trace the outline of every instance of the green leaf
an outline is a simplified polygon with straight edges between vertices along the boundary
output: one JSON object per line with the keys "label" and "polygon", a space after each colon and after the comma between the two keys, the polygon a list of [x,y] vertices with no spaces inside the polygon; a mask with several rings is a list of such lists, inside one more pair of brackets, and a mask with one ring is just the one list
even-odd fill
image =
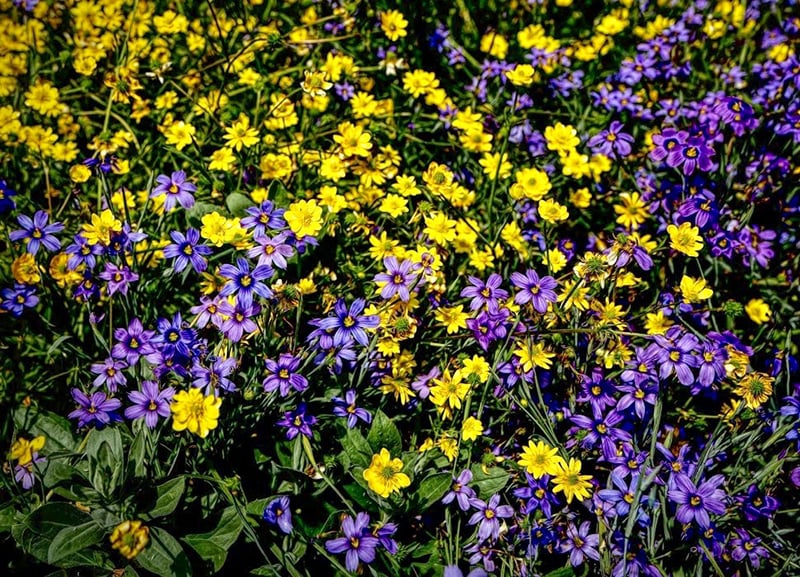
{"label": "green leaf", "polygon": [[147,431],[142,419],[140,419],[141,425],[135,436],[128,452],[128,459],[127,463],[128,477],[142,477],[146,476],[145,460],[147,443]]}
{"label": "green leaf", "polygon": [[25,431],[32,436],[44,435],[46,439],[45,448],[49,454],[55,451],[73,452],[77,446],[78,442],[73,432],[73,428],[69,421],[57,415],[46,412],[39,412],[33,407],[19,407],[14,414],[14,423],[17,428]]}
{"label": "green leaf", "polygon": [[424,510],[431,506],[440,500],[451,486],[452,480],[450,473],[438,473],[430,476],[424,479],[420,484],[417,494],[419,501],[419,505],[420,510]]}
{"label": "green leaf", "polygon": [[159,485],[155,488],[156,498],[154,505],[145,511],[144,516],[147,520],[168,515],[176,509],[179,503],[185,489],[185,476],[178,476]]}
{"label": "green leaf", "polygon": [[0,509],[0,533],[10,532],[13,525],[14,525],[16,516],[16,510],[11,504]]}
{"label": "green leaf", "polygon": [[402,451],[402,441],[400,433],[397,427],[386,414],[379,410],[375,413],[371,428],[366,439],[372,450],[373,454],[379,453],[381,449],[385,448],[395,457]]}
{"label": "green leaf", "polygon": [[192,572],[188,557],[178,541],[170,534],[164,530],[157,527],[150,527],[150,542],[140,554],[136,556],[136,561],[145,569],[162,577],[190,577]]}
{"label": "green leaf", "polygon": [[33,511],[22,522],[12,526],[12,534],[16,542],[25,551],[41,561],[48,562],[48,551],[51,543],[61,530],[92,522],[92,517],[67,503],[49,503]]}
{"label": "green leaf", "polygon": [[473,480],[471,485],[479,494],[483,498],[490,496],[502,490],[506,485],[510,477],[509,473],[499,467],[493,467],[489,468],[487,473],[484,473],[480,464],[476,464],[471,467],[473,475]]}
{"label": "green leaf", "polygon": [[575,573],[571,567],[563,567],[552,571],[546,574],[545,577],[575,577]]}
{"label": "green leaf", "polygon": [[75,526],[65,528],[58,532],[58,533],[50,544],[47,555],[47,562],[51,564],[56,564],[64,558],[86,548],[94,545],[101,541],[105,534],[105,530],[93,520],[92,521]]}
{"label": "green leaf", "polygon": [[204,559],[211,562],[215,572],[219,571],[226,561],[228,549],[236,542],[243,528],[242,520],[236,508],[232,506],[225,509],[215,529],[205,533],[188,535],[182,539],[188,544]]}
{"label": "green leaf", "polygon": [[358,430],[352,429],[348,429],[346,434],[342,439],[342,444],[344,451],[350,459],[352,465],[360,466],[365,468],[369,466],[373,452],[370,444]]}
{"label": "green leaf", "polygon": [[254,202],[246,195],[239,192],[233,192],[226,197],[225,202],[228,209],[232,215],[239,217],[246,215],[246,209],[254,206]]}

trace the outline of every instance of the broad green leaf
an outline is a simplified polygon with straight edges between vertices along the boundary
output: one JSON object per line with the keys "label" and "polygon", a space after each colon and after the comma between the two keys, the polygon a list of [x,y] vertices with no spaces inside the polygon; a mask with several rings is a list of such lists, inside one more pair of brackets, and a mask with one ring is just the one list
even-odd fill
{"label": "broad green leaf", "polygon": [[232,215],[239,217],[246,215],[246,209],[254,206],[254,202],[246,195],[239,192],[234,192],[226,196],[225,202],[228,209]]}
{"label": "broad green leaf", "polygon": [[246,506],[246,511],[248,514],[257,516],[261,517],[266,506],[271,502],[273,498],[264,498],[262,499],[257,499],[249,502]]}
{"label": "broad green leaf", "polygon": [[159,527],[151,527],[149,544],[145,548],[136,558],[141,567],[162,577],[191,577],[192,572],[188,557],[178,541],[169,533]]}
{"label": "broad green leaf", "polygon": [[420,510],[424,510],[436,503],[443,497],[451,485],[452,479],[450,473],[439,473],[425,478],[420,484],[417,494],[419,501],[419,505]]}
{"label": "broad green leaf", "polygon": [[499,467],[494,467],[488,468],[485,474],[480,464],[476,464],[471,467],[473,475],[473,480],[471,485],[478,493],[481,499],[485,499],[502,490],[506,485],[510,476],[508,472]]}
{"label": "broad green leaf", "polygon": [[147,443],[147,431],[145,426],[142,422],[142,425],[136,433],[133,441],[128,452],[127,469],[129,478],[136,477],[144,477],[146,474],[145,460]]}
{"label": "broad green leaf", "polygon": [[227,557],[227,551],[236,542],[243,528],[242,520],[236,508],[232,506],[225,509],[215,529],[205,533],[188,535],[182,539],[188,544],[204,559],[213,563],[215,572],[220,570],[224,564]]}
{"label": "broad green leaf", "polygon": [[10,505],[0,508],[0,533],[10,532],[12,527],[15,523],[16,511],[14,507]]}
{"label": "broad green leaf", "polygon": [[95,545],[100,542],[105,534],[105,529],[93,520],[76,526],[63,528],[55,537],[48,548],[47,558],[47,562],[51,564],[56,564],[64,558],[88,547]]}
{"label": "broad green leaf", "polygon": [[394,458],[402,451],[402,441],[400,433],[397,427],[386,414],[379,410],[375,413],[372,425],[366,439],[372,450],[373,454],[377,454],[383,448],[387,449]]}
{"label": "broad green leaf", "polygon": [[55,451],[62,451],[73,452],[77,446],[78,442],[69,421],[57,415],[46,412],[39,412],[33,407],[19,407],[14,414],[14,423],[17,428],[26,432],[31,437],[42,435],[46,438],[45,450],[49,454]]}
{"label": "broad green leaf", "polygon": [[144,513],[145,518],[151,519],[168,515],[176,509],[179,503],[185,489],[185,476],[178,476],[159,485],[155,489],[156,495],[154,505]]}
{"label": "broad green leaf", "polygon": [[352,429],[348,429],[345,435],[342,439],[342,445],[345,452],[353,465],[364,467],[369,466],[373,452],[370,444],[358,430]]}
{"label": "broad green leaf", "polygon": [[47,562],[50,544],[61,530],[91,522],[92,518],[86,513],[67,503],[49,503],[33,511],[21,522],[12,526],[12,534],[16,542],[25,551],[41,561]]}

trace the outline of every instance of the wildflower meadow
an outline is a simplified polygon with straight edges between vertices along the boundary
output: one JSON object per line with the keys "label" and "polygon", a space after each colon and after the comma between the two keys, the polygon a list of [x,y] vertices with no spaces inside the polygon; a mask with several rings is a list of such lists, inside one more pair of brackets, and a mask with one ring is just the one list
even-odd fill
{"label": "wildflower meadow", "polygon": [[655,577],[800,575],[800,7],[796,0],[466,0],[402,3],[385,0],[0,0],[0,575],[163,576]]}

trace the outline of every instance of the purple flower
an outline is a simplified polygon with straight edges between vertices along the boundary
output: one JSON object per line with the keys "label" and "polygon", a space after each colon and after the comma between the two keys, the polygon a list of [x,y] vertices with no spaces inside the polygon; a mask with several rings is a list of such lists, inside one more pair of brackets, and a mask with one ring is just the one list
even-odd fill
{"label": "purple flower", "polygon": [[369,533],[368,528],[370,519],[367,513],[362,512],[357,514],[355,520],[349,515],[344,517],[341,524],[341,529],[345,536],[326,541],[325,548],[330,553],[336,554],[345,553],[345,565],[348,571],[356,572],[360,562],[368,564],[375,560],[376,550],[380,540]]}
{"label": "purple flower", "polygon": [[210,322],[220,330],[224,323],[223,315],[220,310],[220,306],[224,301],[223,297],[219,297],[212,299],[209,297],[201,297],[200,304],[190,309],[191,313],[197,315],[195,321],[195,325],[198,329],[202,329]]}
{"label": "purple flower", "polygon": [[242,304],[237,302],[236,306],[234,307],[225,302],[221,302],[219,306],[219,312],[228,317],[224,322],[221,329],[226,338],[234,342],[239,342],[245,333],[252,333],[258,330],[258,326],[252,319],[260,314],[261,310],[261,306],[257,304],[247,307],[242,306]]}
{"label": "purple flower", "polygon": [[274,230],[279,230],[285,227],[286,223],[283,217],[286,209],[276,209],[271,201],[266,200],[259,207],[251,207],[246,210],[248,216],[241,219],[241,226],[246,229],[253,228],[253,237],[257,238],[261,236],[265,236],[267,227]]}
{"label": "purple flower", "polygon": [[748,489],[747,494],[743,496],[737,496],[736,500],[741,507],[742,512],[747,520],[751,522],[755,522],[763,518],[766,519],[772,518],[779,506],[779,501],[775,498],[760,491],[756,484],[751,484]]}
{"label": "purple flower", "polygon": [[493,341],[505,338],[508,332],[507,321],[509,313],[506,309],[502,309],[495,314],[483,310],[479,315],[472,319],[467,319],[466,324],[473,334],[478,343],[484,350],[488,350],[489,346]]}
{"label": "purple flower", "polygon": [[107,397],[105,393],[101,392],[95,392],[90,397],[83,393],[80,389],[74,388],[71,393],[73,400],[80,406],[69,414],[68,418],[78,418],[78,427],[82,427],[91,424],[103,426],[113,421],[119,421],[119,416],[114,412],[121,407],[121,402],[117,399]]}
{"label": "purple flower", "polygon": [[281,496],[271,501],[265,508],[263,514],[263,519],[270,524],[277,525],[280,530],[287,535],[292,533],[293,529],[289,498],[286,496]]}
{"label": "purple flower", "polygon": [[548,303],[557,301],[557,296],[554,290],[557,286],[557,283],[553,277],[547,276],[540,278],[536,272],[532,269],[527,271],[524,275],[518,272],[511,273],[511,280],[512,284],[521,290],[515,295],[514,299],[515,303],[522,305],[532,301],[533,308],[542,315],[547,311]]}
{"label": "purple flower", "polygon": [[658,385],[654,382],[650,381],[646,381],[641,384],[619,385],[616,390],[626,393],[618,400],[615,410],[621,413],[633,405],[635,413],[640,420],[644,420],[646,408],[646,405],[655,405],[658,393]]}
{"label": "purple flower", "polygon": [[472,276],[468,276],[468,280],[471,286],[466,287],[461,291],[460,296],[467,298],[472,298],[470,305],[471,311],[476,311],[486,307],[490,313],[496,313],[499,307],[499,300],[504,299],[508,297],[508,292],[503,289],[499,288],[503,279],[499,274],[492,273],[484,284],[482,280]]}
{"label": "purple flower", "polygon": [[623,124],[618,121],[613,121],[607,130],[604,130],[590,139],[586,144],[596,152],[612,158],[623,157],[628,156],[632,150],[631,145],[634,141],[633,137],[626,133],[622,132]]}
{"label": "purple flower", "polygon": [[195,379],[192,384],[195,387],[203,389],[204,395],[213,394],[218,395],[218,388],[228,392],[232,392],[236,391],[236,386],[228,377],[235,369],[238,363],[236,358],[229,358],[215,357],[209,367],[205,367],[195,362],[191,369],[191,374]]}
{"label": "purple flower", "polygon": [[204,244],[198,244],[200,240],[200,233],[194,228],[189,228],[184,236],[180,231],[173,231],[169,233],[173,243],[166,246],[163,251],[165,258],[175,258],[173,265],[173,270],[178,273],[184,270],[188,264],[191,264],[194,270],[199,273],[205,271],[207,267],[207,260],[203,258],[212,254],[212,249]]}
{"label": "purple flower", "polygon": [[472,481],[473,475],[469,469],[465,469],[460,473],[458,477],[453,478],[453,482],[449,491],[442,499],[442,503],[447,505],[456,500],[461,510],[468,511],[471,505],[471,500],[476,498],[476,492],[467,484]]}
{"label": "purple flower", "polygon": [[702,137],[695,136],[687,139],[686,143],[673,149],[667,158],[667,164],[673,167],[680,167],[682,164],[682,170],[685,176],[692,175],[697,168],[706,173],[713,168],[713,163],[711,158],[715,153],[714,149],[706,144]]}
{"label": "purple flower", "polygon": [[653,337],[655,342],[650,345],[657,356],[656,360],[660,364],[659,375],[660,379],[667,379],[672,373],[676,374],[680,383],[687,386],[692,385],[694,378],[691,368],[698,366],[700,361],[694,354],[699,347],[699,340],[693,335],[685,332],[678,326],[670,328],[664,336],[658,334]]}
{"label": "purple flower", "polygon": [[412,261],[405,259],[399,263],[393,255],[382,260],[387,272],[377,274],[373,280],[377,283],[385,283],[381,291],[381,297],[387,300],[398,294],[401,301],[406,302],[410,301],[410,288],[414,281],[416,275],[411,272],[414,265]]}
{"label": "purple flower", "polygon": [[[460,568],[456,565],[447,565],[444,569],[443,577],[464,577],[464,574]],[[481,568],[475,568],[468,573],[465,577],[489,577],[488,573]]]}
{"label": "purple flower", "polygon": [[304,391],[308,386],[308,382],[306,378],[297,371],[300,366],[302,359],[287,353],[282,353],[277,362],[271,359],[265,359],[266,368],[269,374],[263,381],[263,385],[265,392],[272,392],[279,389],[281,397],[287,397],[293,389],[298,392]]}
{"label": "purple flower", "polygon": [[32,460],[25,464],[24,465],[18,464],[14,467],[14,475],[15,481],[21,484],[24,490],[29,490],[34,486],[36,478],[36,472],[39,472],[46,461],[46,458],[39,456],[38,452],[32,452]]}
{"label": "purple flower", "polygon": [[26,249],[28,253],[35,255],[41,246],[52,252],[60,249],[62,243],[53,235],[64,230],[64,225],[60,223],[48,224],[49,216],[46,211],[40,210],[35,213],[33,219],[25,215],[18,215],[17,220],[22,229],[12,231],[9,235],[10,240],[15,242],[20,240],[27,239]]}
{"label": "purple flower", "polygon": [[676,519],[680,522],[686,524],[696,521],[702,529],[707,529],[711,524],[709,513],[724,514],[726,509],[725,505],[726,493],[718,487],[724,482],[724,475],[716,475],[696,487],[688,476],[682,473],[673,474],[674,488],[668,491],[668,497],[677,504]]}
{"label": "purple flower", "polygon": [[0,295],[3,299],[0,302],[0,308],[10,312],[14,317],[20,317],[26,308],[34,308],[39,302],[39,298],[36,296],[34,287],[16,283],[13,288],[5,288],[0,291]]}
{"label": "purple flower", "polygon": [[0,179],[0,215],[5,215],[16,209],[16,204],[12,197],[16,196],[17,192],[10,187],[5,179]]}
{"label": "purple flower", "polygon": [[91,364],[91,371],[98,375],[93,382],[93,387],[100,387],[104,383],[111,394],[115,393],[118,387],[126,384],[127,380],[122,370],[129,366],[122,360],[116,359],[110,357],[99,363]]}
{"label": "purple flower", "polygon": [[548,520],[551,516],[552,510],[552,505],[558,505],[558,498],[553,494],[548,484],[550,481],[550,475],[544,475],[539,479],[534,478],[532,475],[526,472],[525,474],[527,485],[513,490],[513,494],[516,498],[528,500],[520,511],[525,515],[529,515],[537,510],[541,510]]}
{"label": "purple flower", "polygon": [[581,443],[584,448],[592,448],[600,441],[603,455],[607,460],[617,454],[617,441],[630,442],[632,438],[629,432],[614,426],[624,421],[624,416],[613,410],[604,416],[599,408],[595,406],[593,410],[593,418],[580,415],[573,415],[570,420],[583,430],[588,432]]}
{"label": "purple flower", "polygon": [[157,332],[151,342],[156,345],[164,357],[174,358],[176,362],[183,364],[191,357],[191,350],[194,346],[197,338],[197,334],[195,330],[189,327],[188,323],[183,323],[181,317],[180,313],[176,313],[171,320],[164,318],[157,319]]}
{"label": "purple flower", "polygon": [[586,557],[599,562],[600,555],[596,548],[599,546],[599,538],[598,534],[589,534],[590,526],[590,521],[585,521],[578,527],[571,523],[567,527],[565,539],[559,543],[559,552],[570,554],[570,562],[573,567],[581,565]]}
{"label": "purple flower", "polygon": [[151,343],[154,335],[154,331],[145,331],[140,320],[137,317],[131,320],[127,329],[114,329],[114,337],[117,342],[113,347],[111,353],[113,358],[125,359],[129,366],[134,366],[138,359],[142,356],[152,353],[154,349]]}
{"label": "purple flower", "polygon": [[746,530],[738,528],[736,530],[737,536],[732,538],[730,544],[732,549],[731,556],[735,561],[742,561],[746,556],[752,566],[756,569],[760,568],[761,558],[769,558],[769,552],[764,546],[760,545],[761,539],[756,537],[752,537]]}
{"label": "purple flower", "polygon": [[238,301],[244,309],[253,305],[253,295],[256,294],[266,299],[273,297],[273,292],[262,281],[272,277],[274,271],[270,266],[262,265],[257,266],[251,271],[247,260],[241,257],[237,259],[237,265],[225,264],[220,267],[219,272],[221,276],[229,279],[219,294],[223,296],[236,295]]}
{"label": "purple flower", "polygon": [[666,128],[659,134],[654,134],[652,140],[655,147],[649,154],[650,158],[657,161],[661,161],[667,159],[667,164],[671,166],[677,166],[670,163],[670,159],[673,152],[680,151],[690,135],[684,131],[679,131],[672,128]]}
{"label": "purple flower", "polygon": [[174,387],[168,387],[163,390],[159,390],[159,386],[156,381],[144,380],[141,384],[141,391],[132,391],[128,393],[128,399],[133,405],[125,409],[124,414],[127,419],[133,420],[143,418],[148,428],[153,429],[157,424],[159,417],[166,418],[170,416],[170,401],[175,393]]}
{"label": "purple flower", "polygon": [[118,292],[123,295],[127,295],[129,284],[139,280],[139,275],[126,266],[119,267],[110,262],[106,262],[105,269],[97,277],[108,282],[107,287],[109,296],[113,295]]}
{"label": "purple flower", "polygon": [[88,269],[93,269],[96,265],[97,260],[96,257],[103,254],[104,250],[103,246],[99,243],[90,246],[87,241],[80,235],[75,235],[74,242],[65,249],[66,253],[71,255],[67,264],[69,270],[75,270],[83,264]]}
{"label": "purple flower", "polygon": [[724,364],[728,357],[727,350],[723,347],[719,346],[712,342],[704,342],[699,355],[699,369],[697,382],[704,387],[709,387],[714,383],[723,379],[726,375]]}
{"label": "purple flower", "polygon": [[356,298],[348,309],[343,299],[339,299],[334,306],[335,316],[328,317],[320,320],[318,324],[321,331],[334,330],[333,339],[333,346],[341,346],[354,341],[366,347],[370,343],[365,329],[373,329],[379,327],[380,321],[378,315],[361,315],[366,305],[366,300]]}
{"label": "purple flower", "polygon": [[285,412],[283,418],[278,421],[277,425],[287,428],[286,437],[289,441],[293,439],[299,434],[302,434],[310,439],[313,434],[311,428],[317,421],[316,417],[306,414],[306,403],[302,402],[293,410]]}
{"label": "purple flower", "polygon": [[293,247],[287,243],[287,236],[284,232],[279,234],[271,238],[265,235],[256,236],[255,240],[259,245],[248,250],[247,255],[251,258],[258,258],[257,266],[269,266],[284,269],[288,266],[287,259],[292,257],[295,251]]}
{"label": "purple flower", "polygon": [[397,553],[398,549],[397,543],[393,537],[397,530],[397,524],[393,523],[385,523],[375,527],[373,531],[373,535],[378,538],[380,545],[389,553],[393,555]]}
{"label": "purple flower", "polygon": [[469,518],[469,524],[474,525],[480,523],[477,535],[479,541],[483,541],[491,538],[496,539],[499,537],[500,529],[499,519],[512,517],[514,513],[513,507],[506,505],[499,505],[500,495],[495,493],[490,499],[488,503],[476,498],[470,501],[471,506],[478,510]]}
{"label": "purple flower", "polygon": [[153,189],[150,198],[155,198],[163,194],[167,194],[164,204],[164,208],[168,211],[174,208],[179,203],[183,208],[188,209],[194,206],[195,200],[192,195],[197,189],[193,183],[186,181],[186,173],[182,170],[172,172],[171,176],[159,175],[156,179],[158,186]]}
{"label": "purple flower", "polygon": [[335,397],[332,400],[334,405],[333,412],[334,415],[347,418],[347,426],[351,429],[355,427],[359,419],[368,424],[372,421],[372,415],[365,409],[356,406],[356,391],[351,389],[345,393],[345,398]]}

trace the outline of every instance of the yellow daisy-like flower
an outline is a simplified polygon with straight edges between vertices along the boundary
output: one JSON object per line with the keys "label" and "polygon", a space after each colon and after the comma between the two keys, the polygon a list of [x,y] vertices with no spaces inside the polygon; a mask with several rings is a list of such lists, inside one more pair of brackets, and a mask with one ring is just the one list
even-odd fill
{"label": "yellow daisy-like flower", "polygon": [[546,127],[544,134],[547,144],[548,149],[565,155],[574,149],[581,142],[577,134],[577,130],[572,126],[563,124],[559,122],[552,126]]}
{"label": "yellow daisy-like flower", "polygon": [[679,288],[684,301],[688,303],[697,303],[703,300],[709,299],[713,294],[713,290],[707,286],[705,280],[701,278],[698,279],[685,275],[681,279]]}
{"label": "yellow daisy-like flower", "polygon": [[448,334],[454,334],[462,329],[466,329],[466,321],[469,317],[469,314],[463,311],[463,305],[457,305],[452,307],[438,307],[434,312],[434,316],[437,321],[445,326]]}
{"label": "yellow daisy-like flower", "polygon": [[566,220],[569,216],[567,208],[556,201],[548,200],[541,200],[538,207],[539,214],[545,221],[552,224],[561,221]]}
{"label": "yellow daisy-like flower", "polygon": [[164,131],[165,138],[167,144],[174,145],[179,151],[191,144],[196,131],[194,126],[181,120],[173,123]]}
{"label": "yellow daisy-like flower", "polygon": [[115,527],[110,537],[112,547],[129,560],[135,557],[146,547],[149,542],[149,528],[143,525],[141,520],[126,520]]}
{"label": "yellow daisy-like flower", "polygon": [[284,217],[290,229],[301,239],[306,236],[316,236],[322,228],[323,221],[322,216],[322,209],[315,200],[301,200],[291,204]]}
{"label": "yellow daisy-like flower", "polygon": [[107,209],[102,211],[99,215],[95,214],[91,215],[91,224],[84,223],[82,226],[82,232],[81,234],[89,245],[94,245],[99,243],[105,246],[109,244],[112,233],[116,233],[122,231],[122,223],[116,219],[111,211]]}
{"label": "yellow daisy-like flower", "polygon": [[447,368],[440,378],[432,380],[433,385],[430,389],[430,400],[443,414],[444,418],[450,418],[452,415],[452,410],[461,408],[461,402],[469,392],[471,388],[470,384],[463,380],[463,373],[459,370],[455,371],[452,375]]}
{"label": "yellow daisy-like flower", "polygon": [[699,251],[703,248],[704,244],[698,228],[690,223],[684,222],[678,226],[671,224],[666,227],[670,238],[670,247],[675,250],[691,257],[695,257],[699,256]]}
{"label": "yellow daisy-like flower", "polygon": [[476,439],[482,435],[484,427],[479,419],[473,417],[469,417],[463,422],[461,434],[464,441],[471,441]]}
{"label": "yellow daisy-like flower", "polygon": [[381,28],[382,30],[389,40],[393,42],[407,35],[406,29],[408,25],[408,21],[404,17],[402,13],[396,10],[389,10],[380,14]]}
{"label": "yellow daisy-like flower", "polygon": [[752,321],[757,324],[762,324],[768,322],[771,318],[772,312],[768,304],[762,299],[756,298],[751,300],[745,305],[744,310]]}
{"label": "yellow daisy-like flower", "polygon": [[746,375],[740,380],[733,392],[744,399],[746,406],[751,409],[756,409],[769,399],[773,391],[773,386],[774,378],[762,372],[754,372]]}
{"label": "yellow daisy-like flower", "polygon": [[524,371],[532,371],[534,366],[546,369],[549,369],[552,365],[552,359],[556,354],[545,351],[544,346],[541,342],[533,345],[529,342],[520,343],[514,353],[519,359]]}
{"label": "yellow daisy-like flower", "polygon": [[506,70],[505,75],[512,84],[516,86],[528,86],[534,81],[534,68],[529,64],[517,64],[513,70],[507,71]]}
{"label": "yellow daisy-like flower", "polygon": [[520,466],[524,467],[534,478],[538,479],[545,475],[555,475],[561,472],[565,465],[564,460],[558,454],[558,448],[553,448],[541,441],[535,444],[529,440],[528,446],[524,447],[522,453],[518,462]]}
{"label": "yellow daisy-like flower", "polygon": [[558,471],[552,479],[554,486],[553,493],[563,492],[568,504],[575,498],[582,501],[590,497],[591,493],[588,491],[592,486],[591,481],[592,475],[581,475],[581,462],[571,457],[568,464],[562,461]]}
{"label": "yellow daisy-like flower", "polygon": [[33,460],[33,454],[36,453],[42,449],[46,441],[45,436],[38,436],[29,441],[22,437],[18,438],[11,448],[9,458],[12,460],[17,460],[19,465],[23,466],[29,463]]}
{"label": "yellow daisy-like flower", "polygon": [[223,139],[227,141],[226,146],[240,152],[241,148],[249,148],[259,142],[259,134],[257,129],[250,126],[249,118],[242,113],[237,120],[230,127],[226,129]]}
{"label": "yellow daisy-like flower", "polygon": [[187,429],[192,433],[204,438],[217,426],[222,399],[212,395],[204,397],[199,388],[192,388],[187,391],[179,391],[173,398],[171,406],[173,421],[173,430],[180,432]]}
{"label": "yellow daisy-like flower", "polygon": [[444,245],[455,240],[456,232],[456,222],[448,218],[446,214],[440,212],[424,218],[426,226],[423,231],[433,242],[440,245]]}
{"label": "yellow daisy-like flower", "polygon": [[398,492],[402,489],[410,486],[410,478],[402,472],[404,465],[401,459],[398,458],[392,459],[388,449],[382,448],[379,454],[373,455],[370,466],[363,473],[363,477],[367,482],[370,489],[379,495],[384,498],[388,498],[391,493]]}
{"label": "yellow daisy-like flower", "polygon": [[17,283],[32,285],[37,283],[42,279],[34,256],[29,253],[24,253],[18,257],[12,262],[11,269],[13,277]]}
{"label": "yellow daisy-like flower", "polygon": [[342,152],[345,156],[355,156],[368,157],[372,148],[371,134],[364,131],[362,127],[353,124],[349,122],[344,122],[338,126],[338,133],[333,136],[334,141],[341,146]]}

